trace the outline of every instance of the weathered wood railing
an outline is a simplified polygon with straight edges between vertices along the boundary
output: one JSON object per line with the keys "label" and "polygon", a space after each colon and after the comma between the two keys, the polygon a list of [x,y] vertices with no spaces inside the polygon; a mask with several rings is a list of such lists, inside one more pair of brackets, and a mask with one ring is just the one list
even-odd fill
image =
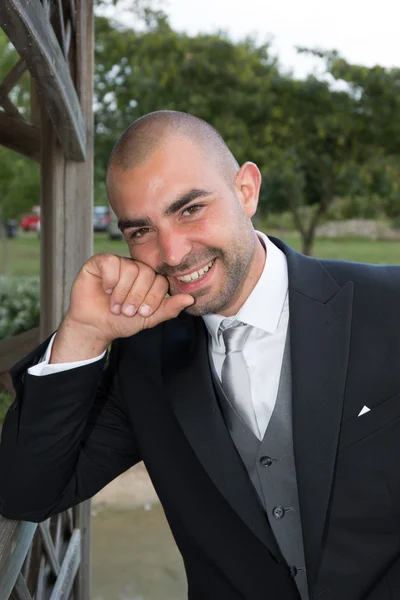
{"label": "weathered wood railing", "polygon": [[19,360],[38,346],[40,337],[39,328],[38,327],[4,340],[0,340],[0,393],[3,389],[12,394],[11,383],[9,372],[10,368]]}
{"label": "weathered wood railing", "polygon": [[[8,369],[50,334],[59,324],[68,306],[71,287],[77,272],[93,252],[92,224],[93,176],[93,73],[94,69],[93,0],[0,0],[0,25],[18,53],[20,58],[0,84],[0,106],[4,109],[0,116],[0,144],[41,163],[41,316],[40,331],[33,331],[0,344],[0,375],[11,392]],[[52,518],[46,523],[37,526],[25,523],[14,523],[0,518],[0,600],[72,600],[90,600],[90,576],[89,567],[91,522],[89,501],[74,509]],[[32,90],[30,118],[19,110],[10,93],[26,70],[30,73]]]}
{"label": "weathered wood railing", "polygon": [[72,509],[64,513],[57,515],[38,525],[32,523],[8,521],[0,517],[0,599],[6,600],[67,600],[70,596],[81,559],[80,553],[81,547],[81,531],[74,527]]}
{"label": "weathered wood railing", "polygon": [[[76,593],[74,597],[88,599],[87,591],[89,587],[87,576],[89,572],[85,561],[89,560],[90,536],[90,503],[86,502],[74,509],[55,516],[38,525],[32,523],[9,521],[0,516],[0,600],[69,600],[73,587]],[[7,374],[9,370],[19,359],[27,354],[39,344],[39,327],[0,342],[0,376]]]}

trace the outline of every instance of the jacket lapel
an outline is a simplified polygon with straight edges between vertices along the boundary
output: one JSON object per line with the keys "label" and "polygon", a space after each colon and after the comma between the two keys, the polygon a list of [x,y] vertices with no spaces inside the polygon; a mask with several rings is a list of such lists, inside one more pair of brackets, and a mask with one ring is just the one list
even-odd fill
{"label": "jacket lapel", "polygon": [[163,355],[163,380],[166,387],[169,399],[180,425],[193,449],[208,475],[231,506],[260,541],[267,546],[279,560],[281,556],[268,523],[266,515],[259,502],[248,475],[230,436],[220,411],[213,386],[208,356],[208,341],[206,328],[201,318],[185,317],[165,323]]}
{"label": "jacket lapel", "polygon": [[295,252],[277,240],[273,240],[286,254],[288,260],[292,379],[293,436],[305,553],[310,585],[315,580],[322,548],[323,535],[331,492],[341,422],[350,344],[353,290],[353,283],[349,282],[341,287],[334,281],[319,261],[302,255]]}

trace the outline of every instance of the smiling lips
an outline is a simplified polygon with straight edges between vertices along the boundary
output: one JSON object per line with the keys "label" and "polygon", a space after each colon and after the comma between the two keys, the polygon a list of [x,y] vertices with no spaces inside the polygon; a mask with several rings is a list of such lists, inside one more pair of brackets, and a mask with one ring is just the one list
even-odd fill
{"label": "smiling lips", "polygon": [[215,259],[211,261],[206,265],[200,269],[196,271],[194,271],[188,274],[177,278],[180,282],[187,283],[201,279],[209,270],[213,265]]}

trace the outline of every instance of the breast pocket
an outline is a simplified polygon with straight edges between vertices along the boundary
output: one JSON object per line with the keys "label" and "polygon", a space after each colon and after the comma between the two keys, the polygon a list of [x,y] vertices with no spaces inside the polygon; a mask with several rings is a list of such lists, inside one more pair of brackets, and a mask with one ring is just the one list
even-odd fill
{"label": "breast pocket", "polygon": [[383,429],[400,418],[400,393],[388,399],[373,407],[367,412],[360,416],[352,418],[342,424],[339,445],[339,451],[340,451],[359,442]]}

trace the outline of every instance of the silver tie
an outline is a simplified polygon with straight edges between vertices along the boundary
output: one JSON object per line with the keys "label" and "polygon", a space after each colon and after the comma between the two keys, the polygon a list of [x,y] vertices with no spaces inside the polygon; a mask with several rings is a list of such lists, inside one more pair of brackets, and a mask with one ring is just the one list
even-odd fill
{"label": "silver tie", "polygon": [[221,329],[226,351],[226,356],[222,367],[221,380],[222,386],[229,401],[231,406],[243,421],[258,438],[259,432],[252,400],[250,380],[243,354],[243,348],[252,330],[252,326],[235,321],[225,329],[223,320],[221,324]]}

